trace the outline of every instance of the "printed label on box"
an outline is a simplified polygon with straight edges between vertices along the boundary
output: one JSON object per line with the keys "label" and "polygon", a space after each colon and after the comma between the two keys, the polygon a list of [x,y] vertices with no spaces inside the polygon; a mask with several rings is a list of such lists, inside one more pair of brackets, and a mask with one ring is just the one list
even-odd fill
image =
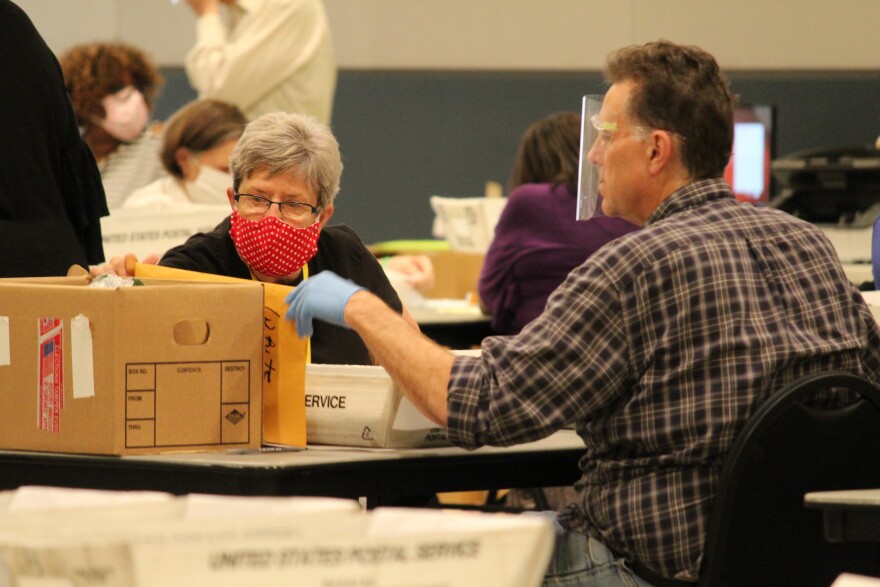
{"label": "printed label on box", "polygon": [[[247,360],[158,363],[129,363],[125,365],[126,383],[126,448],[176,447],[249,443],[250,436],[250,410],[249,397],[251,364]],[[200,389],[198,394],[191,393],[193,389]]]}
{"label": "printed label on box", "polygon": [[60,412],[63,407],[63,335],[62,320],[54,318],[39,318],[38,323],[38,366],[38,417],[37,425],[39,429],[49,431],[56,434],[60,433]]}

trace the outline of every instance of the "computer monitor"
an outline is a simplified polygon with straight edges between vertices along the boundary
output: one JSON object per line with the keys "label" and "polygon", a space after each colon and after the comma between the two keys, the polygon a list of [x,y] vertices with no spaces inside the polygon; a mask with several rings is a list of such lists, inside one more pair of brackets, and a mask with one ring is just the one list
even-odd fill
{"label": "computer monitor", "polygon": [[724,177],[730,184],[737,199],[759,205],[768,205],[771,195],[771,161],[773,157],[774,111],[772,106],[740,104],[736,107],[734,118],[734,141],[731,158],[725,170]]}

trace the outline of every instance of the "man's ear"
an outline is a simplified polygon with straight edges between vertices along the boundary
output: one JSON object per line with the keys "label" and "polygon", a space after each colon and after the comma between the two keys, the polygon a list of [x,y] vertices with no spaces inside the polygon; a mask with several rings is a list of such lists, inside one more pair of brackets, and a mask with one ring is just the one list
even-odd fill
{"label": "man's ear", "polygon": [[677,146],[673,134],[667,131],[661,130],[656,130],[651,132],[647,140],[649,148],[648,169],[652,175],[656,175],[668,167],[677,150]]}

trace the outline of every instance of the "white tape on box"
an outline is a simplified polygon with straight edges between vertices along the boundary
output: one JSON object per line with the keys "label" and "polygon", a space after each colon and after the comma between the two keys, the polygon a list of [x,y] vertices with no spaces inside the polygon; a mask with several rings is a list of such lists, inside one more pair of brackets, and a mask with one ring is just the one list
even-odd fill
{"label": "white tape on box", "polygon": [[81,314],[71,319],[71,344],[73,391],[73,398],[80,398],[91,397],[95,396],[94,383],[93,349],[91,332],[88,318]]}
{"label": "white tape on box", "polygon": [[10,347],[9,324],[9,318],[6,316],[0,316],[0,366],[5,366],[10,365]]}

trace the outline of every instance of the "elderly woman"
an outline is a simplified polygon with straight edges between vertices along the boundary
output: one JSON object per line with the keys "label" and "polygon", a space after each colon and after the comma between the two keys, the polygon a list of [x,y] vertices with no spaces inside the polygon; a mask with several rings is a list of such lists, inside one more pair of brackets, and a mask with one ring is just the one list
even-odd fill
{"label": "elderly woman", "polygon": [[163,172],[157,156],[161,143],[161,125],[149,123],[156,96],[163,80],[156,67],[148,56],[136,47],[122,43],[94,42],[75,46],[59,57],[66,86],[74,107],[83,138],[91,150],[99,166],[108,206],[111,210],[119,206],[130,193],[162,176]]}
{"label": "elderly woman", "polygon": [[245,115],[235,105],[212,99],[204,99],[190,102],[175,113],[166,124],[163,143],[159,158],[168,175],[132,193],[122,205],[126,208],[166,203],[224,204],[228,201],[226,191],[229,184],[229,163],[230,157],[246,124]]}
{"label": "elderly woman", "polygon": [[[378,262],[350,227],[343,225],[327,226],[334,211],[334,200],[338,191],[343,167],[336,139],[328,128],[309,116],[270,112],[247,125],[231,157],[232,187],[226,190],[233,213],[211,232],[193,235],[183,244],[168,251],[158,263],[164,266],[274,283],[297,285],[304,279],[328,269],[370,290],[415,324],[406,312]],[[360,336],[350,330],[324,323],[316,323],[311,341],[312,362],[319,363],[372,364],[372,360]]]}

